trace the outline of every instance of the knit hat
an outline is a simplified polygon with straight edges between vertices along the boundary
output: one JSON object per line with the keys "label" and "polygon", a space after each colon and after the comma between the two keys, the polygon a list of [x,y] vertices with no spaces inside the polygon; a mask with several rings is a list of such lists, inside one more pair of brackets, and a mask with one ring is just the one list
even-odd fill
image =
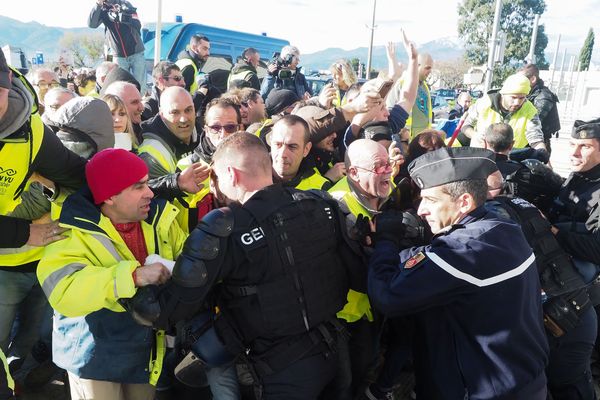
{"label": "knit hat", "polygon": [[500,91],[501,94],[523,94],[525,95],[529,93],[531,88],[529,79],[523,74],[518,73],[509,76],[504,82],[502,87]]}
{"label": "knit hat", "polygon": [[284,89],[273,89],[266,98],[265,105],[266,110],[269,116],[273,115],[278,114],[284,110],[288,107],[301,100],[299,96],[294,92],[290,90]]}
{"label": "knit hat", "polygon": [[132,153],[122,149],[111,149],[103,150],[95,154],[88,162],[86,166],[86,178],[94,199],[94,203],[98,205],[102,203],[110,197],[120,193],[125,189],[139,181],[148,174],[148,168],[142,159]]}

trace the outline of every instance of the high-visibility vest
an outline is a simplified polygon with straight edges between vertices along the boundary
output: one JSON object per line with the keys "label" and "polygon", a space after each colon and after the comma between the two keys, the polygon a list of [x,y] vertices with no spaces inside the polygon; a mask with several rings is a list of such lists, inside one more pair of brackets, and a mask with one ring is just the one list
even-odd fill
{"label": "high-visibility vest", "polygon": [[[6,140],[0,141],[4,144],[0,151],[0,215],[8,216],[21,202],[21,193],[27,189],[31,165],[40,150],[44,133],[44,127],[40,116],[36,113],[31,116],[30,123],[30,131],[27,139],[20,141],[12,141]],[[19,248],[0,248],[0,266],[12,267],[26,264],[40,259],[43,252],[43,247],[38,247],[25,245]]]}
{"label": "high-visibility vest", "polygon": [[[433,112],[432,107],[430,90],[426,82],[419,82],[419,85],[423,85],[424,90],[427,94],[427,100],[428,114],[427,116],[428,120],[428,124],[425,128],[431,128],[431,123],[433,116]],[[410,130],[410,139],[412,140],[416,135],[420,133],[420,131],[413,130],[412,125],[413,118],[412,117],[412,109],[406,122],[405,127]],[[402,79],[396,84],[402,85]],[[416,103],[412,108],[417,107]]]}
{"label": "high-visibility vest", "polygon": [[[177,161],[175,154],[170,149],[168,145],[157,135],[150,133],[144,133],[144,140],[138,149],[138,154],[147,153],[157,160],[162,167],[170,173],[174,173],[179,170],[182,171],[192,164],[188,157]],[[209,178],[202,182],[203,186],[201,190],[194,194],[188,194],[183,198],[173,200],[173,203],[180,211],[177,217],[177,221],[185,232],[189,234],[189,208],[196,208],[197,203],[203,199],[210,191],[209,182]]]}
{"label": "high-visibility vest", "polygon": [[308,190],[315,189],[322,190],[324,185],[330,182],[327,178],[323,177],[315,167],[314,169],[314,173],[311,175],[301,180],[295,187],[296,189],[301,190]]}
{"label": "high-visibility vest", "polygon": [[[355,291],[350,289],[347,295],[347,303],[337,314],[338,318],[343,319],[350,323],[360,320],[364,315],[370,321],[374,320],[370,302],[367,294]],[[350,212],[356,217],[363,215],[371,219],[373,216],[356,198],[350,188],[346,177],[344,177],[333,186],[328,192],[338,201],[344,202]]]}
{"label": "high-visibility vest", "polygon": [[529,100],[525,100],[521,108],[511,115],[508,121],[504,120],[501,114],[492,109],[492,102],[489,96],[485,96],[475,102],[475,106],[479,116],[476,125],[476,130],[479,134],[483,134],[488,127],[494,123],[504,122],[509,124],[513,128],[514,142],[513,148],[523,148],[529,145],[526,136],[527,124],[537,113],[537,109]]}
{"label": "high-visibility vest", "polygon": [[198,81],[201,75],[199,70],[195,63],[192,59],[188,58],[184,58],[176,61],[176,64],[182,71],[185,67],[192,66],[194,73],[194,79],[189,89],[190,95],[194,95],[198,89]]}

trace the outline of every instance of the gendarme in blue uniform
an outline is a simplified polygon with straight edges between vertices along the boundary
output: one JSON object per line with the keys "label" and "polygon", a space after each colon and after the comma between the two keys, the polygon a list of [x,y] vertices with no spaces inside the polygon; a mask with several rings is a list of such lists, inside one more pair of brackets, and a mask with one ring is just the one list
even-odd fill
{"label": "gendarme in blue uniform", "polygon": [[417,313],[418,324],[424,327],[429,352],[431,373],[439,390],[448,399],[491,399],[529,399],[547,384],[544,372],[548,349],[543,325],[539,283],[533,254],[518,225],[501,219],[479,206],[448,231],[435,237],[430,245],[399,251],[391,241],[378,242],[369,264],[368,292],[374,306],[389,316],[399,316]]}

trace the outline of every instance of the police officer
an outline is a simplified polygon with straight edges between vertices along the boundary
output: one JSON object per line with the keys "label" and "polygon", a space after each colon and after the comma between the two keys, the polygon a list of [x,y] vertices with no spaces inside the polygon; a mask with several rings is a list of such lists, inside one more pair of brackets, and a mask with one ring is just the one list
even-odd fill
{"label": "police officer", "polygon": [[[486,207],[513,220],[521,225],[524,235],[534,251],[542,292],[545,328],[550,346],[549,363],[546,370],[550,391],[554,399],[594,399],[595,395],[590,373],[590,358],[597,331],[596,315],[586,289],[587,285],[576,267],[572,257],[563,250],[552,233],[551,225],[536,207],[522,198],[504,195],[496,196],[494,192],[490,191],[491,200],[486,203]],[[496,186],[489,181],[494,180],[491,174],[488,183],[491,189]]]}
{"label": "police officer", "polygon": [[417,213],[427,220],[434,237],[430,245],[400,250],[400,242],[406,230],[398,215],[389,211],[376,217],[375,248],[369,263],[368,293],[374,307],[390,316],[415,314],[418,328],[428,351],[415,357],[426,357],[430,368],[430,385],[438,389],[439,397],[448,399],[475,398],[546,399],[546,378],[544,372],[548,349],[541,317],[540,287],[533,254],[518,225],[501,218],[483,208],[488,188],[486,180],[489,174],[496,169],[492,151],[473,148],[442,148],[417,158],[409,166],[410,176],[421,189],[421,202]]}
{"label": "police officer", "polygon": [[[598,236],[600,225],[600,211],[598,204],[600,193],[600,123],[594,122],[575,121],[570,141],[570,159],[572,172],[563,184],[548,217],[554,225],[552,229],[558,241],[565,251],[578,259],[576,264],[588,279],[593,279],[597,273],[600,262],[600,241]],[[592,380],[590,369],[579,362],[575,364],[568,364],[557,370],[548,372],[549,378],[554,372],[560,380],[560,390],[569,398],[585,398],[586,393],[592,398],[589,390]],[[595,341],[593,337],[573,334],[573,345],[578,346],[581,354],[589,354]],[[590,291],[590,297],[595,305],[599,304],[597,294],[598,286],[594,285]],[[580,324],[593,324],[592,316],[580,315]],[[574,363],[578,360],[570,360]]]}
{"label": "police officer", "polygon": [[[255,372],[265,399],[316,399],[321,391],[334,377],[337,365],[336,344],[342,330],[334,315],[343,306],[349,285],[360,290],[360,285],[353,281],[361,262],[344,239],[345,230],[338,216],[337,204],[321,192],[304,192],[272,184],[272,169],[269,155],[263,143],[254,135],[239,132],[223,140],[213,155],[213,186],[231,202],[230,206],[210,212],[190,235],[182,255],[177,261],[171,281],[161,293],[159,300],[161,312],[155,326],[173,326],[178,320],[187,319],[217,305],[219,312],[214,322],[214,328],[224,350],[233,355],[245,354]],[[191,334],[197,341],[191,346],[195,354],[211,368],[214,362],[203,355],[215,348],[215,343],[202,347],[203,332],[211,331],[205,326]]]}

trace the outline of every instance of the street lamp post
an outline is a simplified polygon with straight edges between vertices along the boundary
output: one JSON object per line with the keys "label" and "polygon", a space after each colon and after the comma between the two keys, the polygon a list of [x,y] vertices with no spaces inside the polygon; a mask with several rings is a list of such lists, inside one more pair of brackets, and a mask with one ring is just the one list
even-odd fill
{"label": "street lamp post", "polygon": [[496,0],[496,4],[495,11],[493,28],[490,42],[488,58],[487,67],[485,77],[484,89],[484,93],[488,91],[491,85],[496,51],[498,31],[499,29],[501,13],[502,5],[502,0]]}
{"label": "street lamp post", "polygon": [[161,21],[162,17],[162,0],[157,0],[158,11],[157,15],[157,19],[155,27],[154,53],[154,65],[161,61],[161,49],[162,29],[162,25]]}
{"label": "street lamp post", "polygon": [[376,0],[373,0],[373,6],[372,23],[370,28],[371,30],[370,43],[368,51],[367,69],[366,72],[366,79],[370,79],[370,75],[372,56],[373,43],[375,26],[376,4]]}

